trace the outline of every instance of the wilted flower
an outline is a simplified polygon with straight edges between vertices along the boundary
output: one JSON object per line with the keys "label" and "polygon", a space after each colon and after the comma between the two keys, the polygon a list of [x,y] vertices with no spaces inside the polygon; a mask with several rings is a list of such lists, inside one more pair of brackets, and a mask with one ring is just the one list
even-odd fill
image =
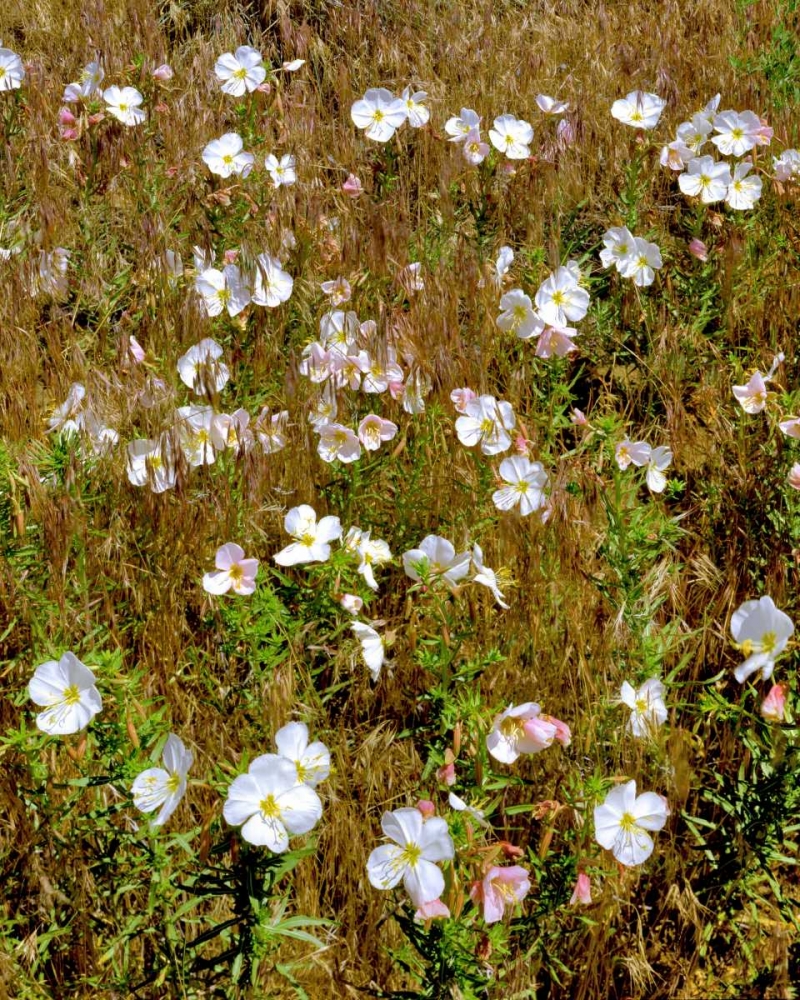
{"label": "wilted flower", "polygon": [[243,139],[236,133],[227,133],[208,143],[202,152],[202,159],[212,173],[226,179],[234,174],[246,177],[250,172],[254,164],[254,155],[243,151]]}
{"label": "wilted flower", "polygon": [[472,561],[474,574],[472,578],[472,582],[481,584],[489,589],[500,607],[508,609],[509,605],[504,602],[504,596],[499,589],[496,573],[484,564],[483,559],[483,553],[481,548],[477,543],[473,546]]}
{"label": "wilted flower", "polygon": [[363,192],[363,187],[362,183],[358,177],[351,173],[343,183],[342,188],[343,192],[351,198],[354,199],[359,197]]}
{"label": "wilted flower", "polygon": [[131,127],[142,123],[146,117],[146,113],[139,107],[143,101],[143,95],[133,87],[124,87],[112,86],[103,91],[103,99],[107,106],[107,111],[124,125]]}
{"label": "wilted flower", "polygon": [[653,129],[658,123],[666,101],[655,94],[638,91],[632,91],[625,98],[616,100],[611,107],[611,113],[613,117],[623,123],[639,129]]}
{"label": "wilted flower", "polygon": [[28,687],[29,696],[35,704],[46,709],[36,716],[37,728],[50,735],[67,735],[77,733],[86,727],[102,707],[101,697],[95,685],[95,675],[71,652],[65,652],[58,661],[50,660],[37,667]]}
{"label": "wilted flower", "polygon": [[483,906],[484,921],[488,924],[495,923],[502,919],[506,909],[510,909],[523,900],[530,891],[531,885],[528,872],[520,866],[490,866],[482,881],[473,883],[470,889],[470,898],[477,904]]}
{"label": "wilted flower", "polygon": [[167,82],[174,78],[174,72],[170,66],[165,63],[152,70],[151,76],[159,82]]}
{"label": "wilted flower", "polygon": [[489,754],[497,760],[509,764],[514,763],[520,755],[537,753],[548,747],[556,740],[567,746],[571,739],[569,727],[564,723],[547,715],[541,715],[540,706],[536,703],[525,703],[518,706],[511,706],[495,718],[492,729],[485,740]]}
{"label": "wilted flower", "polygon": [[330,555],[330,542],[341,538],[342,530],[339,518],[335,516],[325,516],[318,523],[316,513],[310,505],[303,504],[288,511],[284,520],[284,529],[296,540],[273,557],[280,566],[288,566],[311,562],[326,562]]}
{"label": "wilted flower", "polygon": [[589,877],[586,873],[582,872],[578,874],[575,886],[568,905],[575,905],[579,903],[583,905],[590,905],[592,901],[591,896],[591,885]]}
{"label": "wilted flower", "polygon": [[704,263],[708,258],[708,249],[702,241],[694,237],[690,242],[688,246],[689,252],[699,260]]}
{"label": "wilted flower", "polygon": [[548,95],[540,94],[535,97],[537,106],[543,113],[551,115],[556,115],[565,113],[569,108],[569,102],[560,101]]}
{"label": "wilted flower", "polygon": [[787,479],[788,484],[793,488],[800,491],[800,463],[795,463],[790,470]]}
{"label": "wilted flower", "polygon": [[384,834],[395,842],[374,849],[370,855],[367,866],[369,880],[373,887],[384,890],[393,888],[402,880],[413,903],[418,907],[439,899],[445,887],[444,878],[436,863],[454,858],[454,846],[445,820],[439,817],[424,820],[418,809],[404,808],[383,814],[381,824]]}
{"label": "wilted flower", "polygon": [[664,700],[665,687],[658,678],[649,678],[636,691],[628,681],[623,682],[620,693],[620,702],[630,708],[632,713],[626,728],[637,738],[652,735],[655,730],[666,721],[668,713]]}
{"label": "wilted flower", "polygon": [[149,813],[160,807],[160,811],[151,824],[154,828],[165,824],[177,807],[184,795],[186,790],[188,772],[194,761],[194,754],[186,749],[181,739],[173,734],[169,734],[162,754],[163,768],[150,768],[140,773],[135,779],[132,786],[132,793],[135,806],[143,813]]}
{"label": "wilted flower", "polygon": [[747,414],[754,414],[763,411],[767,401],[767,390],[764,376],[756,370],[745,385],[733,385],[733,394]]}
{"label": "wilted flower", "polygon": [[450,398],[456,409],[459,413],[465,413],[467,404],[471,401],[477,398],[475,392],[468,387],[453,389],[450,394]]}
{"label": "wilted flower", "polygon": [[249,46],[240,46],[235,53],[225,53],[218,58],[215,65],[215,73],[218,79],[222,81],[221,91],[235,97],[241,97],[247,92],[252,92],[263,83],[266,77],[266,72],[261,54],[255,49]]}
{"label": "wilted flower", "polygon": [[449,918],[451,914],[449,909],[440,899],[436,899],[430,902],[421,904],[415,912],[414,916],[415,920],[422,921],[434,919],[445,919]]}
{"label": "wilted flower", "polygon": [[351,108],[351,118],[358,128],[364,130],[367,138],[380,142],[388,142],[394,135],[396,130],[406,121],[408,109],[404,101],[396,97],[385,88],[368,89],[362,99],[355,102]]}
{"label": "wilted flower", "polygon": [[642,864],[651,854],[655,844],[648,832],[662,829],[669,814],[669,810],[665,798],[650,791],[636,797],[636,781],[632,780],[625,784],[613,788],[608,794],[603,804],[594,808],[595,838],[600,846],[611,851],[616,860],[626,867]]}
{"label": "wilted flower", "polygon": [[306,60],[298,58],[290,61],[284,61],[281,68],[287,72],[295,72],[301,68],[305,64]]}
{"label": "wilted flower", "polygon": [[773,674],[776,658],[784,651],[794,630],[794,625],[788,615],[778,609],[771,597],[765,595],[760,598],[746,601],[734,613],[731,620],[731,630],[736,647],[745,655],[746,660],[735,669],[734,676],[739,683],[743,683],[752,674],[760,670],[765,681]]}
{"label": "wilted flower", "polygon": [[371,626],[361,622],[353,622],[351,628],[361,646],[362,657],[370,672],[372,680],[377,682],[383,665],[385,656],[383,640],[378,632]]}
{"label": "wilted flower", "polygon": [[363,599],[357,595],[349,594],[344,594],[339,597],[339,602],[343,609],[349,613],[355,615],[361,612],[363,605]]}
{"label": "wilted flower", "polygon": [[203,578],[203,590],[214,595],[220,595],[232,590],[237,594],[246,595],[252,594],[256,588],[255,579],[258,569],[258,560],[253,558],[245,559],[243,550],[237,543],[226,543],[218,549],[215,558],[216,572],[206,573]]}

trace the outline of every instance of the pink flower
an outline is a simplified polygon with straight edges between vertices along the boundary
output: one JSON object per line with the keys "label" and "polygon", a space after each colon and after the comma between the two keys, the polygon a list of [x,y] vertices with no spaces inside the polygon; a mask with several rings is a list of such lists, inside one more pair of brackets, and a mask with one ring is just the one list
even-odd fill
{"label": "pink flower", "polygon": [[393,422],[373,414],[370,414],[363,418],[358,427],[358,437],[365,450],[374,451],[378,450],[382,442],[390,440],[396,435],[398,428]]}
{"label": "pink flower", "polygon": [[445,919],[450,917],[450,912],[447,906],[439,898],[421,905],[414,914],[416,920]]}
{"label": "pink flower", "polygon": [[217,572],[206,573],[203,578],[203,587],[209,594],[220,595],[232,590],[237,594],[248,595],[256,591],[255,579],[259,564],[257,559],[244,559],[244,550],[237,543],[226,543],[217,550],[215,561]]}
{"label": "pink flower", "polygon": [[389,381],[388,386],[390,394],[395,401],[403,397],[405,390],[405,385],[403,381]]}
{"label": "pink flower", "polygon": [[165,82],[170,80],[174,77],[174,72],[170,66],[166,63],[161,65],[152,71],[152,77],[159,82]]}
{"label": "pink flower", "polygon": [[590,905],[592,901],[591,896],[591,886],[589,876],[581,871],[578,875],[574,890],[570,900],[570,905],[575,905],[579,903],[583,905]]}
{"label": "pink flower", "polygon": [[571,741],[571,731],[568,725],[562,721],[548,715],[540,715],[539,719],[555,727],[555,740],[561,743],[565,747],[570,745]]}
{"label": "pink flower", "polygon": [[519,865],[506,867],[492,866],[487,872],[482,882],[474,882],[470,889],[470,896],[475,903],[483,905],[484,918],[487,924],[492,924],[502,919],[506,908],[510,908],[525,898],[531,887],[527,871]]}
{"label": "pink flower", "polygon": [[363,192],[363,187],[359,178],[355,175],[351,173],[343,184],[342,187],[343,192],[351,198],[354,199],[358,198]]}
{"label": "pink flower", "polygon": [[447,763],[437,770],[436,775],[437,781],[446,784],[448,787],[454,785],[456,781],[455,768],[454,762]]}
{"label": "pink flower", "polygon": [[466,407],[469,402],[476,398],[476,393],[468,387],[454,389],[450,394],[450,398],[456,409],[459,413],[466,413]]}
{"label": "pink flower", "polygon": [[788,475],[787,480],[788,484],[793,488],[800,491],[800,463],[795,463],[792,467]]}
{"label": "pink flower", "polygon": [[226,250],[223,255],[225,264],[234,264],[237,258],[239,253],[238,249],[234,249],[230,250]]}
{"label": "pink flower", "polygon": [[787,690],[786,685],[775,683],[763,701],[761,708],[761,714],[767,721],[774,722],[783,722],[785,717],[785,706]]}
{"label": "pink flower", "polygon": [[540,715],[540,706],[535,703],[525,703],[518,706],[511,706],[495,718],[492,729],[485,740],[489,754],[495,759],[508,764],[514,763],[520,755],[536,753],[550,746],[556,739],[565,746],[569,744],[571,736],[569,727],[564,723],[547,715]]}
{"label": "pink flower", "polygon": [[570,418],[571,422],[572,423],[577,426],[584,426],[588,424],[588,421],[583,411],[577,408],[573,408]]}
{"label": "pink flower", "polygon": [[62,127],[60,131],[60,135],[63,140],[71,141],[76,139],[79,133],[77,129],[72,127]]}
{"label": "pink flower", "polygon": [[422,814],[423,818],[427,820],[435,815],[435,806],[432,801],[423,799],[418,801],[416,808]]}
{"label": "pink flower", "polygon": [[73,113],[66,107],[62,107],[59,111],[58,116],[58,120],[61,125],[67,126],[74,125],[77,120]]}
{"label": "pink flower", "polygon": [[700,239],[692,239],[688,246],[689,252],[699,260],[703,262],[707,261],[708,257],[708,251],[706,246]]}
{"label": "pink flower", "polygon": [[760,120],[760,126],[753,134],[753,138],[755,139],[756,145],[769,145],[774,134],[773,128],[768,125],[766,119],[762,118]]}
{"label": "pink flower", "polygon": [[344,609],[345,610],[352,614],[358,614],[363,606],[363,599],[356,595],[348,594],[344,594],[339,598],[339,602]]}

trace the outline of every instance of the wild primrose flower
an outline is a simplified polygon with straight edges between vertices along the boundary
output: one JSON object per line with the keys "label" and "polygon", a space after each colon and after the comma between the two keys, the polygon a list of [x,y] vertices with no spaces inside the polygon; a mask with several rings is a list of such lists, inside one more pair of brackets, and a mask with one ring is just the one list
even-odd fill
{"label": "wild primrose flower", "polygon": [[104,71],[99,62],[93,61],[85,66],[81,74],[81,80],[67,85],[62,97],[63,102],[74,103],[92,98],[101,91],[101,84],[105,76]]}
{"label": "wild primrose flower", "polygon": [[614,788],[608,794],[604,802],[594,808],[595,839],[602,847],[611,851],[615,859],[621,864],[629,867],[641,864],[648,859],[654,848],[654,842],[647,831],[656,831],[663,828],[670,813],[665,798],[650,791],[636,797],[636,781],[632,780]]}
{"label": "wild primrose flower", "polygon": [[313,788],[330,775],[330,751],[321,741],[309,743],[309,729],[304,723],[290,722],[275,733],[275,743],[278,754],[295,764],[297,781]]}
{"label": "wild primrose flower", "polygon": [[157,494],[176,487],[177,472],[171,437],[167,434],[162,434],[157,440],[137,439],[127,444],[127,475],[130,483],[138,487],[149,485],[152,491]]}
{"label": "wild primrose flower", "polygon": [[508,609],[509,605],[505,603],[504,597],[499,588],[497,577],[495,571],[486,566],[483,561],[483,553],[479,544],[475,543],[473,547],[472,560],[473,571],[472,582],[481,584],[489,589],[499,606],[504,609]]}
{"label": "wild primrose flower", "polygon": [[224,308],[231,317],[238,315],[251,301],[251,290],[236,264],[226,264],[222,271],[211,267],[202,271],[195,279],[195,287],[202,299],[207,315],[212,318],[222,313]]}
{"label": "wild primrose flower", "polygon": [[662,265],[662,259],[659,247],[655,243],[649,242],[639,237],[635,237],[630,253],[623,259],[618,262],[618,269],[623,277],[632,278],[637,287],[646,287],[653,283],[655,276],[655,270],[660,269]]}
{"label": "wild primrose flower", "polygon": [[548,715],[542,715],[540,707],[537,703],[526,703],[516,706],[512,705],[495,718],[492,729],[485,740],[490,755],[503,763],[510,764],[515,762],[520,755],[537,753],[551,746],[554,741],[558,741],[564,746],[568,746],[571,740],[571,734],[568,726],[563,722]]}
{"label": "wild primrose flower", "polygon": [[560,101],[548,95],[538,94],[535,99],[537,105],[544,114],[553,115],[562,114],[569,110],[569,102]]}
{"label": "wild primrose flower", "polygon": [[732,180],[729,186],[725,199],[726,204],[736,210],[751,210],[762,195],[762,182],[760,177],[750,174],[753,164],[748,162],[740,162],[734,169]]}
{"label": "wild primrose flower", "polygon": [[0,93],[9,92],[14,89],[19,89],[25,76],[25,70],[21,58],[14,52],[7,48],[0,47]]}
{"label": "wild primrose flower", "polygon": [[745,385],[734,385],[732,390],[735,397],[746,413],[751,414],[759,413],[765,409],[767,401],[767,394],[766,379],[760,372],[756,370]]}
{"label": "wild primrose flower", "polygon": [[205,147],[202,154],[203,161],[212,173],[223,178],[227,178],[234,174],[247,177],[254,164],[254,155],[243,151],[243,139],[236,133],[226,133],[219,138],[211,141]]}
{"label": "wild primrose flower", "polygon": [[776,180],[782,183],[786,183],[791,181],[800,179],[800,151],[793,149],[787,149],[782,152],[780,156],[773,158],[773,167]]}
{"label": "wild primrose flower", "polygon": [[51,735],[67,735],[77,733],[86,727],[102,707],[101,697],[95,685],[95,675],[71,652],[65,652],[58,661],[47,661],[37,667],[28,687],[29,696],[35,704],[46,709],[36,716],[37,728]]}
{"label": "wild primrose flower", "polygon": [[456,554],[455,549],[450,541],[435,535],[427,535],[418,548],[406,551],[402,557],[405,574],[418,583],[424,577],[431,579],[441,578],[451,590],[468,575],[471,557],[468,551]]}
{"label": "wild primrose flower", "polygon": [[504,114],[494,119],[493,127],[489,132],[489,137],[494,148],[505,155],[508,159],[515,160],[527,159],[530,154],[530,144],[533,138],[534,132],[533,128],[527,121],[519,119],[510,114]]}
{"label": "wild primrose flower", "polygon": [[132,793],[135,806],[143,813],[149,813],[161,807],[157,817],[150,823],[154,827],[164,825],[176,809],[186,791],[187,775],[194,761],[194,754],[186,749],[180,738],[170,733],[162,754],[163,768],[150,768],[140,773],[135,779],[132,786]]}
{"label": "wild primrose flower", "polygon": [[470,165],[476,166],[483,162],[490,151],[489,145],[485,142],[481,140],[479,130],[473,129],[467,136],[462,146],[463,156]]}
{"label": "wild primrose flower", "polygon": [[384,662],[385,654],[383,641],[379,633],[371,626],[361,622],[355,622],[351,624],[351,629],[360,643],[362,656],[373,681],[377,682]]}
{"label": "wild primrose flower", "polygon": [[439,899],[445,887],[444,878],[437,863],[454,859],[455,850],[446,821],[439,817],[424,819],[421,812],[414,808],[404,808],[384,813],[381,822],[383,833],[395,843],[377,847],[371,852],[367,865],[368,878],[373,887],[383,890],[394,888],[401,880],[413,903],[418,907]]}
{"label": "wild primrose flower", "polygon": [[449,118],[446,122],[444,127],[446,132],[450,137],[448,141],[457,143],[464,142],[470,133],[479,129],[480,121],[480,117],[474,110],[462,107],[460,115]]}
{"label": "wild primrose flower", "polygon": [[279,260],[265,252],[256,257],[255,277],[252,295],[252,302],[257,305],[271,308],[275,308],[289,299],[292,293],[294,281],[291,275],[282,268]]}
{"label": "wild primrose flower", "polygon": [[623,682],[619,698],[620,702],[632,710],[627,728],[633,736],[638,738],[652,735],[656,729],[666,721],[668,713],[664,699],[665,687],[658,678],[649,678],[636,691],[628,681]]}
{"label": "wild primrose flower", "polygon": [[218,58],[215,65],[215,74],[222,83],[221,91],[235,97],[241,97],[247,92],[252,92],[263,83],[266,77],[266,72],[260,52],[249,46],[239,46],[234,53],[225,53]]}
{"label": "wild primrose flower", "polygon": [[497,326],[505,332],[513,333],[520,339],[527,339],[539,335],[544,329],[545,324],[533,307],[530,297],[519,288],[515,288],[505,293],[500,300],[499,307],[502,311],[496,320]]}
{"label": "wild primrose flower", "polygon": [[499,467],[499,475],[507,485],[495,491],[492,497],[494,505],[501,510],[510,510],[519,505],[521,516],[526,516],[543,507],[546,501],[544,490],[548,483],[548,477],[540,462],[531,462],[526,456],[513,456],[503,460]]}
{"label": "wild primrose flower", "polygon": [[230,373],[226,365],[219,360],[223,354],[223,348],[211,338],[205,338],[193,346],[177,361],[177,369],[182,382],[188,387],[200,395],[206,395],[209,390],[213,393],[220,392],[228,382]]}
{"label": "wild primrose flower", "polygon": [[502,919],[507,909],[511,910],[526,897],[531,888],[528,871],[520,866],[499,866],[493,865],[487,871],[482,881],[474,882],[470,888],[470,898],[478,905],[482,905],[485,924],[496,923]]}
{"label": "wild primrose flower", "polygon": [[794,631],[794,624],[787,614],[777,609],[771,597],[765,595],[760,598],[746,601],[734,613],[731,620],[731,630],[736,648],[740,650],[746,658],[733,672],[738,683],[743,683],[752,674],[760,670],[764,680],[768,680],[773,673],[776,659],[785,649]]}
{"label": "wild primrose flower", "polygon": [[709,204],[725,198],[732,179],[729,165],[725,162],[717,162],[710,156],[701,156],[689,161],[686,172],[681,174],[678,178],[679,187],[684,194],[691,196],[699,196],[702,203]]}
{"label": "wild primrose flower", "polygon": [[568,266],[558,267],[542,284],[538,290],[535,299],[538,314],[545,323],[562,327],[568,327],[570,321],[577,322],[585,317],[590,301],[589,293],[578,285],[578,276],[574,269]]}
{"label": "wild primrose flower", "polygon": [[758,137],[763,127],[758,116],[753,111],[736,112],[729,109],[714,116],[713,127],[717,134],[710,139],[717,147],[722,155],[740,157],[760,143]]}
{"label": "wild primrose flower", "polygon": [[273,154],[268,154],[265,159],[265,167],[272,179],[275,188],[291,185],[296,182],[295,157],[289,154],[283,155],[280,160]]}
{"label": "wild primrose flower", "polygon": [[406,112],[408,124],[415,129],[424,126],[430,120],[430,110],[422,103],[428,96],[426,92],[422,91],[412,93],[411,87],[407,86],[403,91],[400,98],[404,105]]}
{"label": "wild primrose flower", "polygon": [[230,542],[223,545],[217,550],[215,558],[216,571],[204,574],[202,585],[206,592],[215,595],[220,595],[232,590],[235,594],[246,595],[252,594],[256,590],[255,578],[257,574],[259,562],[255,558],[244,559],[244,551],[238,544]]}
{"label": "wild primrose flower", "polygon": [[310,505],[303,504],[288,511],[284,520],[284,529],[296,540],[274,556],[275,562],[282,567],[312,562],[326,562],[330,556],[330,542],[341,538],[342,530],[339,518],[335,516],[325,516],[318,523],[316,513]]}
{"label": "wild primrose flower", "polygon": [[459,441],[468,448],[479,444],[484,455],[495,455],[508,449],[511,444],[511,438],[508,432],[514,428],[516,421],[511,404],[505,401],[498,401],[491,395],[482,395],[466,404],[464,415],[456,419],[455,427]]}
{"label": "wild primrose flower", "polygon": [[408,109],[406,104],[401,98],[397,98],[385,88],[374,88],[366,91],[364,97],[353,104],[351,108],[351,117],[356,127],[363,130],[368,139],[378,142],[387,142],[393,137],[397,129],[406,121]]}
{"label": "wild primrose flower", "polygon": [[625,98],[615,101],[610,109],[613,117],[623,123],[636,128],[649,130],[655,128],[667,102],[655,94],[639,91],[632,91]]}
{"label": "wild primrose flower", "polygon": [[107,106],[106,110],[123,124],[128,127],[133,127],[145,121],[146,113],[139,107],[143,102],[143,95],[133,87],[124,87],[112,86],[103,91],[103,99]]}

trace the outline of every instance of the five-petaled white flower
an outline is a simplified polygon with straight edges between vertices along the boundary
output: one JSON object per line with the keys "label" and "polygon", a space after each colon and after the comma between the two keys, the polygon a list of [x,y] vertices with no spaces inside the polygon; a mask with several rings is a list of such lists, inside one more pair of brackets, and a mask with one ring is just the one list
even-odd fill
{"label": "five-petaled white flower", "polygon": [[232,318],[245,308],[251,300],[251,289],[237,266],[233,264],[226,264],[221,272],[214,268],[207,268],[196,277],[195,288],[202,298],[207,314],[211,317],[219,315],[225,309]]}
{"label": "five-petaled white flower", "polygon": [[422,102],[428,97],[427,93],[423,91],[412,92],[411,87],[407,86],[402,93],[400,99],[403,103],[406,110],[408,124],[415,129],[424,126],[430,120],[430,111]]}
{"label": "five-petaled white flower", "polygon": [[250,172],[254,164],[254,154],[243,151],[243,140],[238,134],[231,132],[223,135],[207,144],[202,153],[202,158],[212,173],[226,179],[234,174],[246,177]]}
{"label": "five-petaled white flower", "polygon": [[224,93],[237,97],[241,97],[247,92],[252,92],[263,83],[266,77],[266,71],[261,54],[255,48],[248,46],[239,46],[234,53],[225,53],[218,58],[215,65],[215,74],[222,83],[221,89]]}
{"label": "five-petaled white flower", "polygon": [[727,156],[741,157],[759,143],[759,135],[762,128],[762,124],[758,116],[750,110],[739,113],[731,110],[727,110],[716,115],[713,120],[713,128],[717,134],[711,137],[711,141],[716,145],[722,155]]}
{"label": "five-petaled white flower", "polygon": [[362,656],[373,681],[378,681],[385,656],[383,641],[379,633],[371,626],[361,622],[355,622],[350,626],[361,646]]}
{"label": "five-petaled white flower", "polygon": [[794,624],[787,614],[777,608],[772,598],[765,595],[760,598],[746,601],[734,613],[731,620],[731,630],[736,647],[745,655],[746,660],[735,669],[734,674],[738,683],[743,683],[754,672],[761,670],[763,679],[768,680],[773,672],[777,657],[784,651],[794,630]]}
{"label": "five-petaled white flower", "polygon": [[146,119],[146,114],[140,107],[143,101],[143,95],[133,87],[124,87],[112,86],[103,91],[103,99],[106,103],[108,112],[126,126],[132,127],[142,123]]}
{"label": "five-petaled white flower", "polygon": [[640,287],[646,287],[653,283],[655,276],[655,270],[662,267],[662,259],[659,247],[655,243],[649,242],[639,237],[635,237],[630,253],[617,264],[619,272],[625,277],[633,278],[634,284]]}
{"label": "five-petaled white flower", "polygon": [[274,852],[282,854],[289,846],[289,836],[307,833],[315,826],[322,814],[322,804],[315,790],[308,785],[299,781],[295,762],[277,754],[265,754],[252,761],[246,774],[240,775],[231,782],[222,813],[229,825],[242,826],[241,836],[251,844],[267,847]]}
{"label": "five-petaled white flower", "polygon": [[288,511],[284,520],[284,529],[296,540],[273,557],[280,566],[289,566],[311,562],[326,562],[330,555],[330,542],[341,538],[342,530],[339,518],[335,516],[324,516],[318,523],[316,513],[310,505],[303,504]]}
{"label": "five-petaled white flower", "polygon": [[534,133],[533,127],[525,120],[517,119],[514,115],[504,114],[494,119],[493,127],[489,132],[490,141],[495,148],[509,159],[526,159],[530,154],[530,146]]}
{"label": "five-petaled white flower", "polygon": [[142,812],[149,813],[160,807],[159,813],[151,823],[154,828],[165,824],[177,807],[184,795],[186,790],[188,772],[194,761],[193,753],[186,749],[181,739],[173,734],[169,734],[162,756],[163,768],[158,767],[150,768],[140,773],[135,779],[132,786],[132,793],[135,806]]}
{"label": "five-petaled white flower", "polygon": [[385,88],[374,88],[366,91],[364,97],[353,104],[351,108],[351,118],[358,128],[364,130],[367,138],[380,142],[387,142],[394,136],[395,132],[406,120],[408,110],[406,104],[401,98],[397,98]]}
{"label": "five-petaled white flower", "polygon": [[384,834],[394,842],[376,848],[371,852],[367,865],[369,881],[373,887],[383,890],[394,888],[401,880],[415,907],[439,898],[444,889],[444,877],[437,863],[454,859],[455,849],[446,821],[440,817],[424,819],[421,812],[414,808],[402,808],[382,815],[381,826]]}
{"label": "five-petaled white flower", "polygon": [[732,179],[724,201],[732,208],[736,210],[751,210],[762,195],[762,181],[760,177],[749,174],[753,166],[751,162],[741,162],[735,166]]}
{"label": "five-petaled white flower", "polygon": [[629,92],[625,99],[619,99],[612,104],[611,113],[614,118],[627,125],[641,129],[654,129],[667,102],[655,94],[639,91]]}
{"label": "five-petaled white flower", "polygon": [[102,707],[101,697],[95,685],[95,675],[71,652],[65,652],[58,661],[50,660],[38,666],[28,686],[29,696],[35,704],[46,709],[36,716],[37,728],[51,735],[65,735],[77,733],[85,728]]}
{"label": "five-petaled white flower", "polygon": [[646,792],[636,797],[636,781],[632,780],[614,788],[606,796],[605,801],[594,809],[595,838],[601,847],[611,850],[614,857],[620,864],[630,867],[641,864],[648,859],[654,848],[654,842],[648,832],[663,829],[670,811],[665,799],[656,793]]}
{"label": "five-petaled white flower", "polygon": [[466,403],[464,414],[456,419],[455,426],[459,441],[468,448],[479,444],[484,455],[493,455],[507,450],[512,442],[509,432],[514,428],[516,420],[511,404],[505,401],[498,401],[491,395],[482,395]]}
{"label": "five-petaled white flower", "polygon": [[585,317],[590,301],[589,293],[579,285],[575,269],[568,266],[560,266],[541,285],[536,293],[535,300],[538,314],[545,323],[561,327],[568,327],[570,321],[577,322]]}
{"label": "five-petaled white flower", "polygon": [[628,681],[623,682],[620,693],[619,702],[631,709],[631,715],[626,727],[635,738],[651,736],[658,727],[666,721],[668,714],[664,699],[665,689],[663,683],[657,678],[651,677],[644,682],[637,691]]}
{"label": "five-petaled white flower", "polygon": [[275,308],[289,299],[292,293],[294,280],[290,274],[282,268],[279,261],[267,253],[261,253],[255,260],[255,276],[252,297],[253,304],[270,308]]}
{"label": "five-petaled white flower", "polygon": [[216,571],[204,574],[202,584],[205,591],[214,595],[220,595],[232,590],[235,594],[247,595],[252,594],[256,588],[255,580],[259,563],[257,559],[244,557],[244,549],[235,543],[230,542],[223,545],[217,550],[215,558]]}

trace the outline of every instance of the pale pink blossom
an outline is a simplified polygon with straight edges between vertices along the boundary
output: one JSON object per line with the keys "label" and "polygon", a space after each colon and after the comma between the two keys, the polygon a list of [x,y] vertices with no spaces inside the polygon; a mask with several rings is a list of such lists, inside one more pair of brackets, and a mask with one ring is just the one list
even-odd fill
{"label": "pale pink blossom", "polygon": [[153,70],[151,75],[156,80],[160,82],[166,82],[170,80],[174,77],[174,72],[170,66],[165,63]]}
{"label": "pale pink blossom", "polygon": [[796,439],[800,438],[800,417],[790,417],[779,422],[779,429],[786,435]]}
{"label": "pale pink blossom", "polygon": [[787,481],[790,486],[796,490],[800,490],[800,463],[795,463],[792,467],[787,477]]}
{"label": "pale pink blossom", "polygon": [[632,464],[641,467],[648,463],[651,455],[651,447],[645,441],[632,442],[627,439],[616,444],[615,453],[615,459],[620,470],[624,471]]}
{"label": "pale pink blossom", "polygon": [[340,606],[349,613],[354,615],[359,613],[363,607],[363,599],[357,595],[349,594],[343,594],[339,599]]}
{"label": "pale pink blossom", "polygon": [[237,543],[226,543],[217,550],[215,562],[217,572],[206,573],[203,578],[203,587],[209,594],[220,595],[232,590],[237,594],[246,595],[252,594],[256,588],[255,580],[259,563],[256,558],[244,559],[244,550]]}
{"label": "pale pink blossom", "polygon": [[707,261],[708,257],[708,250],[705,244],[700,239],[694,238],[688,245],[689,252],[699,260],[703,262]]}
{"label": "pale pink blossom", "polygon": [[347,464],[355,461],[361,456],[361,443],[354,431],[338,423],[330,423],[320,427],[320,437],[317,450],[320,458],[327,463],[331,463],[337,460]]}
{"label": "pale pink blossom", "polygon": [[520,755],[537,753],[552,745],[556,740],[564,746],[569,745],[571,737],[569,727],[564,723],[547,715],[542,715],[539,704],[534,703],[525,703],[518,706],[511,706],[495,718],[492,729],[486,739],[487,748],[490,755],[503,763],[513,764]]}
{"label": "pale pink blossom", "polygon": [[734,385],[732,390],[735,397],[739,402],[745,412],[749,414],[755,414],[764,410],[767,402],[767,390],[764,376],[756,370],[745,385]]}
{"label": "pale pink blossom", "polygon": [[375,451],[379,449],[381,444],[394,438],[398,429],[396,424],[375,414],[370,414],[363,418],[358,427],[358,439],[366,450]]}
{"label": "pale pink blossom", "polygon": [[418,801],[416,808],[422,815],[424,819],[428,819],[434,816],[436,811],[434,803],[430,800],[422,799]]}
{"label": "pale pink blossom", "polygon": [[439,768],[436,773],[437,782],[438,781],[445,784],[449,787],[455,784],[456,780],[455,767],[455,763],[451,761]]}
{"label": "pale pink blossom", "polygon": [[486,873],[482,881],[473,883],[470,889],[470,897],[477,904],[483,906],[484,920],[488,925],[502,920],[506,909],[511,909],[525,898],[530,890],[531,886],[527,871],[520,866],[492,866]]}
{"label": "pale pink blossom", "polygon": [[466,413],[466,407],[469,402],[477,398],[475,392],[468,387],[454,389],[450,394],[450,398],[459,413]]}
{"label": "pale pink blossom", "polygon": [[787,686],[784,684],[775,684],[771,689],[765,698],[761,706],[761,714],[767,721],[774,722],[783,722],[785,717],[785,707],[787,691]]}
{"label": "pale pink blossom", "polygon": [[363,192],[363,187],[362,183],[358,177],[351,173],[342,185],[342,190],[346,195],[352,199],[358,198]]}
{"label": "pale pink blossom", "polygon": [[580,872],[578,876],[569,905],[575,905],[579,903],[583,905],[589,905],[592,903],[591,894],[591,885],[589,877],[586,873]]}
{"label": "pale pink blossom", "polygon": [[450,910],[439,898],[435,900],[421,904],[414,914],[415,920],[446,919],[450,917]]}

